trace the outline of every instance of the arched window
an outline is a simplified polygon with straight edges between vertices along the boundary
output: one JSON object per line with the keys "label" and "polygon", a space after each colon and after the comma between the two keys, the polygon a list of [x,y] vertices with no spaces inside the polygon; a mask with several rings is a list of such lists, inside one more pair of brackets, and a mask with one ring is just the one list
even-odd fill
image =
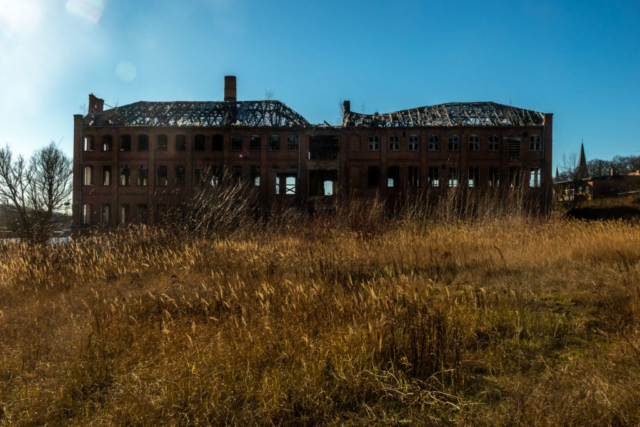
{"label": "arched window", "polygon": [[431,136],[429,137],[429,141],[428,150],[431,151],[440,151],[439,137],[437,136]]}
{"label": "arched window", "polygon": [[497,135],[493,135],[489,137],[488,144],[488,150],[491,151],[499,151],[500,149],[500,145],[499,138]]}
{"label": "arched window", "polygon": [[470,137],[469,135],[468,146],[468,150],[471,151],[480,151],[480,139],[478,135],[471,135]]}
{"label": "arched window", "polygon": [[94,138],[92,135],[88,135],[84,137],[84,151],[94,151]]}
{"label": "arched window", "polygon": [[448,146],[448,150],[451,151],[459,151],[459,138],[457,135],[453,135],[449,137]]}

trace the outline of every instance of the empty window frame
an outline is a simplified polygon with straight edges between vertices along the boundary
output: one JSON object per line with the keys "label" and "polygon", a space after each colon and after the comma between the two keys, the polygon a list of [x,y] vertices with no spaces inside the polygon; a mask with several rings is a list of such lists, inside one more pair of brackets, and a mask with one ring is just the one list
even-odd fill
{"label": "empty window frame", "polygon": [[275,180],[275,185],[276,195],[296,195],[297,191],[297,178],[295,175],[284,173],[277,173]]}
{"label": "empty window frame", "polygon": [[249,177],[249,185],[252,187],[259,187],[260,185],[260,167],[255,165],[251,165],[253,166],[250,166]]}
{"label": "empty window frame", "polygon": [[221,185],[222,181],[222,168],[218,166],[213,166],[211,169],[211,179],[210,183],[212,187],[216,187]]}
{"label": "empty window frame", "polygon": [[500,186],[500,169],[497,167],[489,167],[489,169],[488,184],[489,188],[499,188]]}
{"label": "empty window frame", "polygon": [[295,195],[297,191],[297,178],[294,176],[287,176],[285,179],[285,195]]}
{"label": "empty window frame", "polygon": [[520,140],[510,139],[508,141],[508,156],[510,161],[519,161],[520,159],[521,152],[520,147]]}
{"label": "empty window frame", "polygon": [[529,186],[532,188],[540,188],[541,184],[541,169],[539,168],[530,168],[530,177]]}
{"label": "empty window frame", "polygon": [[430,136],[429,139],[428,147],[428,151],[440,151],[440,144],[439,137],[437,136]]}
{"label": "empty window frame", "polygon": [[437,167],[429,167],[428,174],[428,183],[429,187],[437,188],[440,187],[439,174],[439,168]]}
{"label": "empty window frame", "polygon": [[92,186],[93,184],[93,166],[85,166],[84,169],[84,179],[83,184],[86,186]]}
{"label": "empty window frame", "polygon": [[368,187],[371,188],[377,188],[379,187],[380,177],[380,168],[377,166],[369,166],[368,169]]}
{"label": "empty window frame", "polygon": [[408,169],[408,185],[411,187],[419,187],[420,176],[420,172],[419,167],[415,166],[409,166]]}
{"label": "empty window frame", "polygon": [[94,151],[94,138],[92,135],[88,135],[84,137],[84,145],[83,147],[84,151]]}
{"label": "empty window frame", "polygon": [[194,137],[194,151],[205,151],[206,146],[205,137],[203,134],[196,134]]}
{"label": "empty window frame", "polygon": [[149,147],[149,139],[148,135],[144,134],[140,134],[142,135],[138,135],[138,151],[148,151]]}
{"label": "empty window frame", "polygon": [[122,165],[121,167],[120,165],[119,184],[121,186],[129,186],[130,184],[130,167],[127,165]]}
{"label": "empty window frame", "polygon": [[478,188],[479,186],[479,168],[477,167],[469,167],[468,176],[468,187],[471,188]]}
{"label": "empty window frame", "polygon": [[521,168],[516,166],[514,167],[510,167],[509,170],[509,182],[510,188],[520,188],[521,186]]}
{"label": "empty window frame", "polygon": [[196,186],[201,186],[205,184],[206,180],[206,176],[204,166],[200,165],[196,165],[195,167],[194,165],[193,181],[193,185]]}
{"label": "empty window frame", "polygon": [[299,143],[299,139],[298,135],[289,135],[287,141],[287,151],[298,151]]}
{"label": "empty window frame", "polygon": [[168,169],[166,165],[160,165],[156,167],[156,185],[161,187],[169,185],[168,184]]}
{"label": "empty window frame", "polygon": [[539,135],[531,135],[530,138],[530,151],[541,151],[541,136]]}
{"label": "empty window frame", "polygon": [[269,137],[268,147],[268,151],[280,151],[280,137],[277,135],[273,135]]}
{"label": "empty window frame", "polygon": [[453,135],[449,137],[448,142],[448,150],[451,151],[459,151],[459,138],[457,135]]}
{"label": "empty window frame", "polygon": [[500,140],[498,136],[497,135],[493,135],[489,137],[488,142],[488,151],[499,151],[500,149]]}
{"label": "empty window frame", "polygon": [[110,220],[110,204],[103,204],[101,207],[101,217],[100,219],[103,224],[109,224]]}
{"label": "empty window frame", "polygon": [[392,166],[388,168],[387,185],[388,188],[398,188],[399,186],[400,170],[398,166]]}
{"label": "empty window frame", "polygon": [[168,136],[164,134],[162,134],[157,136],[157,150],[160,151],[167,151],[168,149]]}
{"label": "empty window frame", "polygon": [[420,143],[420,139],[418,135],[410,135],[408,138],[408,151],[411,151],[415,152],[419,151]]}
{"label": "empty window frame", "polygon": [[82,209],[82,223],[83,225],[87,225],[91,224],[91,204],[83,204]]}
{"label": "empty window frame", "polygon": [[187,147],[186,136],[182,134],[180,134],[175,136],[175,151],[186,151]]}
{"label": "empty window frame", "polygon": [[237,165],[233,165],[231,168],[231,179],[234,186],[241,186],[242,182],[242,167]]}
{"label": "empty window frame", "polygon": [[223,135],[219,134],[215,134],[212,138],[212,151],[223,151],[224,143],[224,139]]}
{"label": "empty window frame", "polygon": [[112,142],[113,140],[112,135],[103,135],[102,140],[102,151],[105,152],[111,151],[112,147]]}
{"label": "empty window frame", "polygon": [[468,146],[468,150],[471,151],[480,151],[480,139],[478,135],[471,135],[470,137],[469,135]]}
{"label": "empty window frame", "polygon": [[111,173],[112,171],[111,166],[103,166],[102,169],[102,185],[105,186],[110,186],[111,184]]}
{"label": "empty window frame", "polygon": [[148,166],[144,165],[140,165],[139,167],[138,165],[137,180],[137,185],[140,186],[148,186]]}
{"label": "empty window frame", "polygon": [[389,140],[388,151],[398,151],[400,150],[399,137],[397,136],[389,136]]}
{"label": "empty window frame", "polygon": [[174,167],[174,185],[177,186],[185,186],[187,181],[186,176],[186,167],[182,165],[179,165]]}
{"label": "empty window frame", "polygon": [[370,136],[369,137],[369,142],[368,147],[369,151],[378,151],[380,150],[379,137],[374,135]]}
{"label": "empty window frame", "polygon": [[231,151],[234,152],[238,152],[242,151],[242,136],[240,135],[232,135],[231,140]]}
{"label": "empty window frame", "polygon": [[451,167],[449,168],[448,179],[448,187],[451,188],[455,188],[459,186],[459,169],[456,167]]}
{"label": "empty window frame", "polygon": [[335,160],[339,158],[340,150],[340,143],[338,135],[311,135],[309,138],[309,160]]}
{"label": "empty window frame", "polygon": [[139,222],[146,222],[148,210],[147,208],[147,204],[138,204],[137,207],[137,215],[136,215]]}
{"label": "empty window frame", "polygon": [[131,135],[126,134],[120,136],[120,151],[122,151],[126,152],[131,151]]}
{"label": "empty window frame", "polygon": [[252,135],[250,136],[249,147],[249,151],[260,151],[261,149],[261,139],[259,135]]}
{"label": "empty window frame", "polygon": [[129,204],[121,204],[120,207],[120,214],[119,221],[121,225],[125,225],[128,223],[129,217]]}

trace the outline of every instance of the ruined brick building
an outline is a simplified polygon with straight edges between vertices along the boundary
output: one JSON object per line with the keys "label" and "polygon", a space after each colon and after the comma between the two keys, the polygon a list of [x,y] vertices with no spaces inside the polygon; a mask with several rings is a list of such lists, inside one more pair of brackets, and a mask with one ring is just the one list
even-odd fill
{"label": "ruined brick building", "polygon": [[[552,115],[489,102],[449,103],[380,114],[369,115],[352,112],[349,101],[345,101],[342,126],[312,125],[303,117],[279,101],[237,101],[235,76],[226,76],[223,101],[201,102],[139,102],[105,110],[103,100],[90,94],[88,115],[74,115],[74,170],[73,219],[75,225],[107,224],[112,225],[139,221],[154,222],[153,212],[160,210],[158,194],[201,185],[235,185],[245,182],[259,194],[259,201],[265,205],[276,200],[309,203],[343,194],[355,197],[374,197],[378,194],[391,200],[401,195],[428,190],[432,194],[459,188],[481,194],[519,187],[528,197],[539,200],[544,208],[551,197]],[[222,175],[230,177],[230,183],[223,183]]]}

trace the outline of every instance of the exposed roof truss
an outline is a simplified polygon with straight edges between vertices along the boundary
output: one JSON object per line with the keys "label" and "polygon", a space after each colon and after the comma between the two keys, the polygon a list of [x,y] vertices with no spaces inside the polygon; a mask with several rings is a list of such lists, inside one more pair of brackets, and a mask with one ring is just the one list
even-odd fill
{"label": "exposed roof truss", "polygon": [[101,112],[88,114],[84,119],[84,126],[121,126],[144,127],[212,127],[235,126],[262,127],[306,127],[311,126],[306,119],[279,101],[208,102],[146,102],[142,101]]}
{"label": "exposed roof truss", "polygon": [[544,124],[544,117],[542,113],[513,107],[492,102],[473,102],[471,103],[449,103],[404,110],[391,113],[369,115],[352,112],[346,113],[343,122],[343,126],[395,127],[446,126],[536,126]]}

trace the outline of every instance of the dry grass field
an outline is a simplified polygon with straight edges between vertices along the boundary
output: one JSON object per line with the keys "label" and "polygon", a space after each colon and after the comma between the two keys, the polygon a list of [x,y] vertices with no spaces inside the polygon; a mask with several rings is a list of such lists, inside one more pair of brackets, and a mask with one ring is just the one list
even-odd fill
{"label": "dry grass field", "polygon": [[194,425],[636,425],[640,424],[640,227],[634,221],[589,222],[509,215],[490,220],[388,221],[369,234],[318,219],[291,226],[284,221],[276,226],[236,233],[222,238],[194,238],[142,227],[40,250],[12,243],[0,247],[0,425],[125,425],[129,426]]}

